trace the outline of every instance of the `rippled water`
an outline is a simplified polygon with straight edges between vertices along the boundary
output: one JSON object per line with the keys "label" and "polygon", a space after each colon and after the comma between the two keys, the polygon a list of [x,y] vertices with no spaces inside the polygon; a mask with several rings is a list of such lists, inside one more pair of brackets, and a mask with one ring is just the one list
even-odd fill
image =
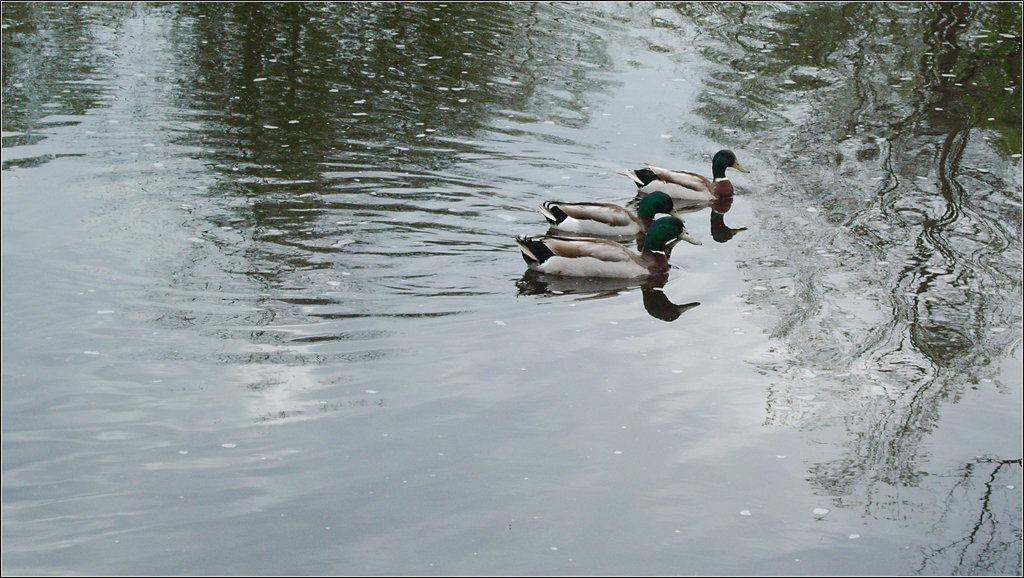
{"label": "rippled water", "polygon": [[[1016,3],[543,3],[3,4],[2,270],[3,572],[7,574],[1019,574],[1021,570],[1022,336],[1021,9]],[[731,206],[690,208],[686,224],[704,245],[677,247],[669,277],[653,283],[558,279],[528,274],[512,238],[546,231],[536,207],[547,199],[630,202],[635,188],[620,172],[646,163],[710,173],[710,156],[721,147],[733,149],[750,174],[729,173],[739,193]]]}

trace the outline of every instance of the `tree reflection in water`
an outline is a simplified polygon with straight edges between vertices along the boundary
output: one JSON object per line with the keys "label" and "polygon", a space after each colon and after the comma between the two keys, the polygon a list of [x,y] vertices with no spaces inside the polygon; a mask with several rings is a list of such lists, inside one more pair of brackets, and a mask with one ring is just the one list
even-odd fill
{"label": "tree reflection in water", "polygon": [[[870,3],[807,3],[779,13],[769,4],[695,4],[678,5],[675,17],[704,31],[696,40],[706,57],[720,66],[707,77],[700,113],[710,121],[705,134],[736,150],[758,150],[775,171],[776,182],[761,181],[768,194],[743,199],[759,207],[761,241],[746,265],[751,281],[777,290],[750,295],[751,301],[782,312],[771,336],[788,350],[792,362],[762,366],[775,381],[769,393],[766,426],[822,430],[834,425],[846,430],[847,455],[810,465],[810,481],[846,507],[863,506],[866,515],[897,519],[908,506],[899,490],[937,482],[922,476],[926,439],[936,428],[943,408],[969,394],[968,387],[987,382],[1004,391],[1020,384],[1003,383],[991,360],[1011,357],[1020,350],[1021,288],[1021,6],[995,3],[886,4]],[[950,495],[984,487],[971,501],[978,511],[944,518],[941,525],[962,524],[963,537],[926,555],[921,570],[934,573],[1021,572],[1019,498],[993,508],[991,485],[996,472],[1020,479],[1020,456],[996,456],[964,466]],[[994,169],[1012,158],[1017,168],[1005,174]]]}
{"label": "tree reflection in water", "polygon": [[[967,532],[946,545],[925,549],[918,572],[925,575],[945,573],[950,566],[949,561],[954,560],[959,575],[988,575],[1004,573],[1007,568],[1022,563],[1020,544],[1021,529],[1019,516],[1006,515],[1013,510],[1013,496],[1021,491],[1007,481],[1020,479],[1020,475],[1005,471],[1022,468],[1022,458],[1010,459],[975,458],[962,467],[954,485],[947,494],[945,511],[962,510],[971,523]],[[949,522],[945,513],[935,522],[936,530],[941,531]]]}

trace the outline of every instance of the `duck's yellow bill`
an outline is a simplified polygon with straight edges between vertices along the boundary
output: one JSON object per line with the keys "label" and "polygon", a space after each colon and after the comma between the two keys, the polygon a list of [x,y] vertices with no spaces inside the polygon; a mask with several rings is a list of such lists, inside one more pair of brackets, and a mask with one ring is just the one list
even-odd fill
{"label": "duck's yellow bill", "polygon": [[697,245],[702,245],[701,241],[694,237],[688,232],[684,232],[678,239],[684,240],[692,244]]}

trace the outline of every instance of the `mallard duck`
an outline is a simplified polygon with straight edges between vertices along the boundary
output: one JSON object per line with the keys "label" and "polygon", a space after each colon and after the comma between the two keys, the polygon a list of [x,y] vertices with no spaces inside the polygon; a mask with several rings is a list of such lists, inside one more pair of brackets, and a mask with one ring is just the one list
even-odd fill
{"label": "mallard duck", "polygon": [[724,149],[717,152],[712,159],[712,168],[713,180],[693,172],[662,169],[649,165],[645,168],[626,171],[626,175],[635,182],[641,194],[647,194],[654,191],[663,191],[675,200],[686,201],[712,201],[733,196],[733,187],[726,175],[726,168],[734,168],[744,173],[749,172],[737,162],[734,152]]}
{"label": "mallard duck", "polygon": [[678,217],[672,200],[665,192],[655,191],[643,197],[638,204],[636,214],[622,206],[610,203],[590,202],[569,202],[547,201],[540,207],[540,211],[552,228],[561,231],[590,235],[621,236],[633,236],[646,231],[654,221],[655,216],[660,213],[666,213]]}
{"label": "mallard duck", "polygon": [[528,268],[543,273],[560,276],[633,278],[666,273],[669,269],[669,256],[674,245],[682,240],[698,245],[702,243],[688,233],[682,220],[673,215],[656,219],[647,232],[642,252],[637,254],[619,243],[608,239],[575,237],[553,235],[538,237],[515,237]]}

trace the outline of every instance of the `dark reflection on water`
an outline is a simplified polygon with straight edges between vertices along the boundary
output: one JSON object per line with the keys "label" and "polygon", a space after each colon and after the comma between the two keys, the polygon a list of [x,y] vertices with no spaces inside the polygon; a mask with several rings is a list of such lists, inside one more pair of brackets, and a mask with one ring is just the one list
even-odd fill
{"label": "dark reflection on water", "polygon": [[[468,139],[488,129],[494,118],[507,112],[530,115],[538,110],[568,123],[578,122],[580,93],[600,85],[573,82],[583,69],[604,67],[597,38],[582,28],[568,35],[537,22],[536,11],[559,11],[558,6],[461,3],[444,6],[418,3],[264,4],[197,3],[179,6],[181,18],[188,16],[193,28],[181,39],[197,71],[179,91],[184,105],[201,108],[203,158],[224,175],[210,196],[228,209],[222,221],[246,228],[254,242],[247,267],[272,287],[292,288],[292,271],[343,267],[354,272],[364,271],[393,292],[418,296],[479,294],[484,288],[449,284],[455,280],[428,272],[475,245],[490,251],[494,240],[480,238],[478,218],[496,204],[511,203],[490,182],[494,175],[448,172],[453,165],[493,154]],[[397,262],[389,258],[399,253],[416,259]],[[548,84],[544,99],[536,96],[537,86]],[[406,302],[430,308],[425,300]]]}
{"label": "dark reflection on water", "polygon": [[[1021,321],[1021,11],[1019,3],[393,3],[7,3],[3,4],[4,371],[4,573],[321,573],[982,574],[1021,573],[1021,472],[1019,428]],[[546,226],[533,207],[550,198],[627,203],[635,188],[617,172],[644,162],[698,169],[721,146],[736,150],[751,173],[737,177],[734,201],[678,207],[703,246],[675,252],[669,276],[644,282],[548,278],[526,271],[511,239]]]}
{"label": "dark reflection on water", "polygon": [[677,320],[682,314],[700,305],[700,302],[676,303],[671,301],[661,288],[649,287],[644,287],[642,291],[643,297],[644,307],[651,316],[664,321],[669,322]]}
{"label": "dark reflection on water", "polygon": [[711,237],[715,242],[724,243],[731,241],[737,234],[749,228],[745,226],[732,227],[725,222],[725,215],[731,209],[736,198],[730,197],[706,203],[695,203],[691,204],[677,203],[676,209],[690,223],[698,217],[685,217],[686,214],[701,211],[706,208],[710,209],[708,213],[710,218],[710,226],[709,230]]}
{"label": "dark reflection on water", "polygon": [[[103,57],[94,51],[96,40],[93,27],[99,24],[113,24],[131,12],[122,6],[98,13],[82,5],[70,4],[46,4],[38,7],[23,3],[5,3],[3,10],[4,23],[3,74],[3,148],[38,144],[45,138],[40,132],[47,128],[78,124],[77,116],[103,103],[103,82],[95,76],[101,74]],[[34,156],[22,155],[4,160],[3,169],[18,166],[37,166],[61,155],[54,153],[42,153]],[[82,50],[66,51],[64,46],[81,46]],[[47,37],[47,42],[34,41],[32,37]]]}
{"label": "dark reflection on water", "polygon": [[660,275],[642,281],[617,279],[576,278],[545,275],[528,269],[523,277],[516,282],[519,295],[527,295],[557,297],[570,294],[576,301],[608,298],[634,292],[638,287],[641,293],[643,306],[649,315],[663,321],[675,321],[683,313],[699,305],[699,302],[675,303],[663,292],[669,275]]}

